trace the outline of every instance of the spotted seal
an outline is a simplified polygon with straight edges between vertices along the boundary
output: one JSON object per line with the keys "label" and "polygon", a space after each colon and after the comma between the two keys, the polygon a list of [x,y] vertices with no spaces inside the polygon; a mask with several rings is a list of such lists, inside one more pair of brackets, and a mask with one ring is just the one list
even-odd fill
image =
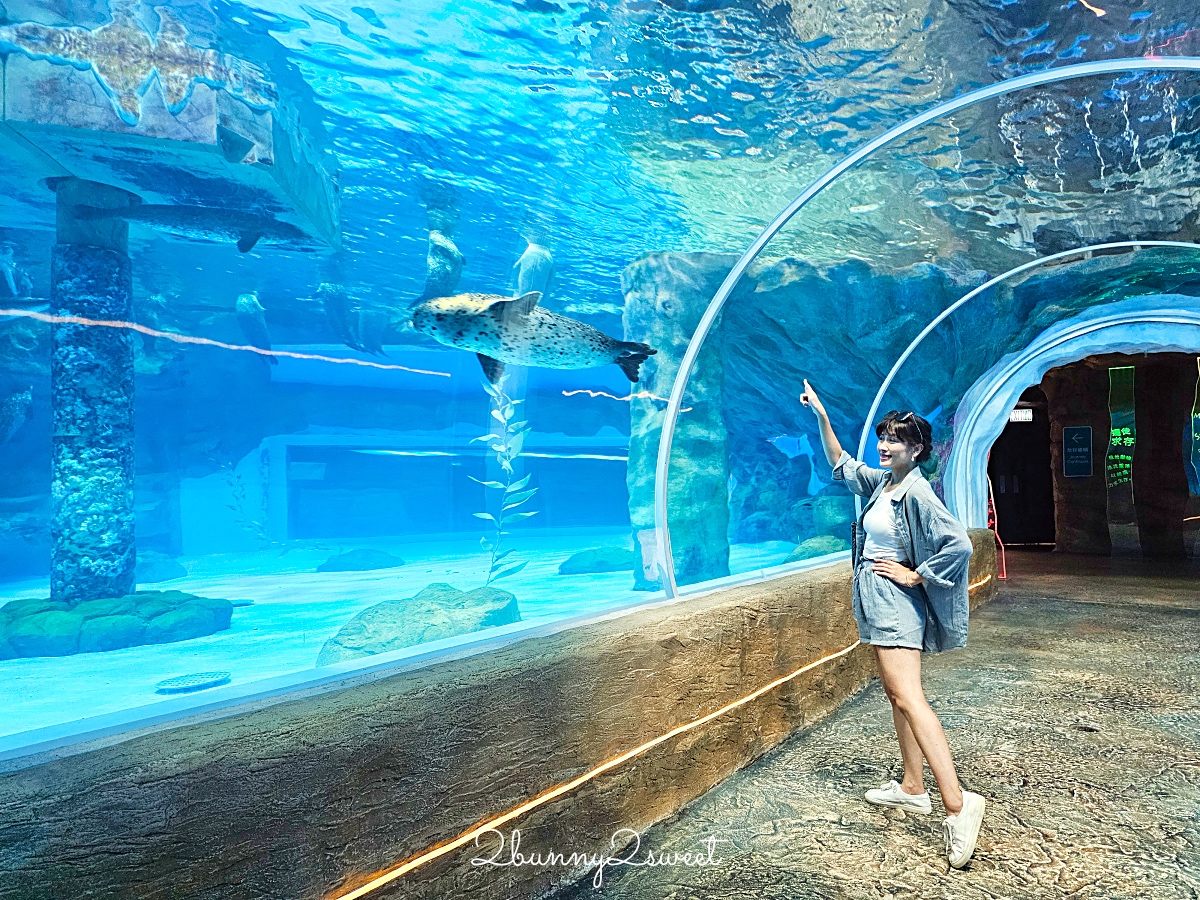
{"label": "spotted seal", "polygon": [[581,369],[616,363],[632,383],[639,381],[639,366],[657,350],[643,343],[620,341],[583,322],[544,310],[538,304],[541,294],[535,290],[515,298],[483,293],[469,293],[431,299],[415,307],[412,316],[413,327],[445,345],[475,352],[489,381],[496,384],[502,374],[505,363],[555,369]]}

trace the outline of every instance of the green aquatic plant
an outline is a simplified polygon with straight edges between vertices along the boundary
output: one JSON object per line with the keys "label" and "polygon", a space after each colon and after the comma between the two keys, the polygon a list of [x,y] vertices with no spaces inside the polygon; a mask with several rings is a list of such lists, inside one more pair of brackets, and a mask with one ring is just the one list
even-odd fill
{"label": "green aquatic plant", "polygon": [[481,547],[491,555],[486,585],[521,571],[528,562],[514,562],[509,559],[512,549],[501,549],[503,538],[510,533],[504,529],[515,522],[536,515],[536,511],[517,511],[537,493],[537,488],[529,488],[530,474],[517,479],[514,463],[521,454],[525,439],[531,429],[527,421],[517,419],[517,406],[525,401],[512,399],[504,389],[509,375],[503,374],[495,384],[485,383],[484,386],[491,398],[491,416],[498,423],[491,432],[471,441],[487,441],[503,474],[503,480],[485,480],[469,476],[489,490],[499,492],[499,509],[496,515],[486,511],[474,513],[475,517],[491,522],[494,535],[481,537]]}

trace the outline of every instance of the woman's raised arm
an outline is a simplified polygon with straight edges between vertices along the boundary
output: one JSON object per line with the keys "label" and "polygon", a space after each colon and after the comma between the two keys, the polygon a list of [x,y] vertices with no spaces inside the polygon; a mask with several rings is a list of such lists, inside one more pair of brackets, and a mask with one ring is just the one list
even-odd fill
{"label": "woman's raised arm", "polygon": [[801,395],[800,399],[803,404],[812,408],[818,419],[821,443],[827,459],[831,466],[836,466],[843,452],[843,448],[834,433],[826,410],[816,393],[805,378],[804,383],[805,392]]}

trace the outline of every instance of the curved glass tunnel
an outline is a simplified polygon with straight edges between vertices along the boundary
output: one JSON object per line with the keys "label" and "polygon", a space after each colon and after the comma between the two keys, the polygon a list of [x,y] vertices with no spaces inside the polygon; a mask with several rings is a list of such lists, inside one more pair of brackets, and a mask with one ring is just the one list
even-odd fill
{"label": "curved glass tunnel", "polygon": [[[676,583],[691,586],[788,566],[848,549],[855,499],[830,477],[813,415],[798,402],[806,376],[825,403],[846,451],[877,463],[873,426],[888,409],[915,410],[933,424],[934,456],[923,469],[954,512],[973,527],[988,526],[987,454],[1022,392],[1052,367],[1083,358],[1105,346],[1195,352],[1193,325],[1200,248],[1160,217],[1187,218],[1187,202],[1167,212],[1195,181],[1187,132],[1175,98],[1196,93],[1196,72],[1146,72],[1079,77],[972,103],[899,136],[829,182],[763,244],[729,294],[723,285],[718,320],[695,344],[695,363],[685,384],[664,494]],[[1134,147],[1123,127],[1129,98],[1146,105],[1138,120],[1159,133]],[[678,264],[671,275],[690,288],[708,274],[709,287],[735,264],[728,257],[701,273]],[[1013,371],[1022,352],[1041,343],[1056,349],[1041,352],[1042,366]],[[1147,186],[1147,170],[1177,167],[1179,176]]]}

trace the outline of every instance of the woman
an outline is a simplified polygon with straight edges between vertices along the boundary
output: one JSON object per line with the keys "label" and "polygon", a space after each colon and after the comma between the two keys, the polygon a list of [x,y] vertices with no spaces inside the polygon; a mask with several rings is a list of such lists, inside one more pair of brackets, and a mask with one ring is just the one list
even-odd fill
{"label": "woman", "polygon": [[966,644],[969,607],[967,577],[972,546],[966,530],[943,505],[921,473],[918,465],[928,459],[933,441],[929,422],[913,413],[889,412],[876,427],[881,469],[869,468],[846,454],[834,434],[824,406],[806,379],[801,401],[817,415],[822,445],[836,480],[844,480],[853,493],[869,499],[856,529],[854,549],[853,609],[861,641],[872,644],[884,689],[890,702],[904,766],[903,783],[892,781],[865,794],[869,803],[927,814],[933,809],[924,786],[924,760],[929,760],[947,816],[942,827],[950,866],[961,869],[973,853],[985,806],[984,797],[961,789],[942,725],[925,698],[920,679],[920,654],[960,648]]}

